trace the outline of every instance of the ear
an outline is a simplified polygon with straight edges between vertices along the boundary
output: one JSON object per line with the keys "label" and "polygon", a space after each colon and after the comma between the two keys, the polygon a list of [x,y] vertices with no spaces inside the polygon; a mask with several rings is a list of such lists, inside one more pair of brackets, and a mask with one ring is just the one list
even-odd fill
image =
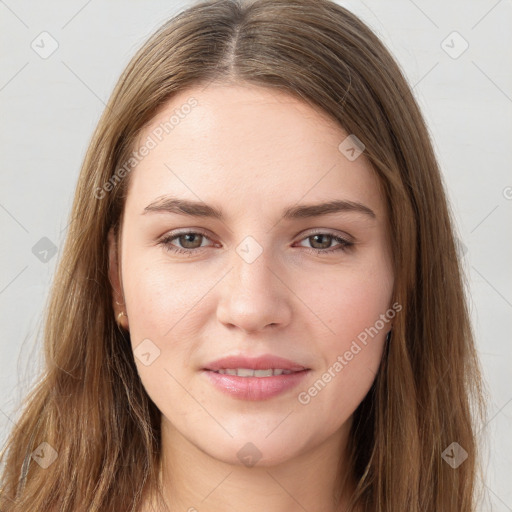
{"label": "ear", "polygon": [[[110,283],[112,288],[112,303],[116,322],[125,329],[128,330],[128,320],[122,285],[121,280],[122,282],[119,261],[119,253],[116,239],[114,235],[114,229],[110,228],[108,235],[108,242],[109,264],[108,274]],[[119,314],[124,313],[123,316]]]}

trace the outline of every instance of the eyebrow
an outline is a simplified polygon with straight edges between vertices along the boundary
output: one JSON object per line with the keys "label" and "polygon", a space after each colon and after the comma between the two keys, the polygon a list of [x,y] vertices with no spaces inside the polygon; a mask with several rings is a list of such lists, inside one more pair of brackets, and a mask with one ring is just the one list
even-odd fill
{"label": "eyebrow", "polygon": [[[323,203],[299,205],[285,208],[282,213],[282,218],[286,220],[290,220],[315,217],[342,212],[352,212],[366,215],[374,219],[376,215],[373,210],[361,203],[347,200],[334,200]],[[194,201],[182,199],[170,196],[165,196],[157,199],[144,208],[142,215],[153,212],[172,213],[191,216],[217,219],[223,221],[225,218],[222,210],[199,201]]]}

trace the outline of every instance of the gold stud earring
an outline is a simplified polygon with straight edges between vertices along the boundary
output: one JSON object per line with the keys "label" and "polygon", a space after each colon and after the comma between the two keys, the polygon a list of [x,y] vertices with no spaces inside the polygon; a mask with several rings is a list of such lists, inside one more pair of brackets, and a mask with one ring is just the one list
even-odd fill
{"label": "gold stud earring", "polygon": [[[126,316],[127,317],[126,313],[123,311],[121,311],[117,316],[117,320],[116,320],[118,325],[122,327],[121,324],[120,320],[122,316]],[[126,304],[122,303],[124,304],[119,303],[116,299],[115,303],[119,306],[123,306]]]}

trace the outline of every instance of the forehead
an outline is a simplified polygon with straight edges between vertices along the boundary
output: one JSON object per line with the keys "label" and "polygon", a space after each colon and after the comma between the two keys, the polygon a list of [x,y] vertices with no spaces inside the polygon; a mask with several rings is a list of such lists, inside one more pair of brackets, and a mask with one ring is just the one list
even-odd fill
{"label": "forehead", "polygon": [[[211,204],[225,204],[227,199],[234,208],[276,203],[278,207],[303,198],[308,201],[342,198],[369,203],[378,211],[381,206],[380,193],[376,176],[364,154],[350,162],[338,147],[349,136],[339,124],[324,112],[283,91],[253,86],[211,85],[183,90],[165,104],[141,133],[134,149],[149,148],[131,172],[127,204],[141,210],[150,202],[166,193],[189,199],[202,200]],[[229,210],[229,204],[223,210]]]}

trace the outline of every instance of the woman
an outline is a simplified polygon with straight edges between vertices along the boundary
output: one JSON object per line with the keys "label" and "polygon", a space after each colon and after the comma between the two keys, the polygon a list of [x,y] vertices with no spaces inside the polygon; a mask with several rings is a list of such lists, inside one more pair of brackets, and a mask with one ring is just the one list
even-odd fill
{"label": "woman", "polygon": [[162,26],[136,54],[119,80],[91,141],[77,185],[68,237],[52,291],[45,332],[46,368],[7,444],[0,505],[1,511],[173,511],[263,510],[456,512],[475,510],[478,467],[476,435],[471,409],[482,412],[481,383],[448,207],[438,167],[421,113],[396,63],[375,35],[355,15],[327,0],[257,0],[250,3],[216,0],[196,4]]}

